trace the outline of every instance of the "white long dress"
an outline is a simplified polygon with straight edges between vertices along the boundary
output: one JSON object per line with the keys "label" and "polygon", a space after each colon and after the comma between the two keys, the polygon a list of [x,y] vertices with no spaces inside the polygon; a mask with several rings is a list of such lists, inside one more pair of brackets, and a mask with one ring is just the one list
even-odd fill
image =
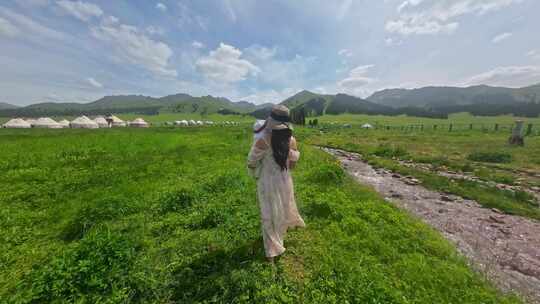
{"label": "white long dress", "polygon": [[[282,243],[288,228],[299,227],[305,227],[305,224],[298,211],[295,200],[292,178],[290,174],[290,170],[282,170],[274,159],[270,143],[270,135],[268,134],[253,144],[248,157],[248,166],[253,174],[255,169],[260,169],[256,176],[258,197],[261,212],[262,230],[265,252],[266,257],[274,257],[280,255],[286,250]],[[300,154],[296,149],[296,142],[294,138],[291,139],[291,147],[288,159],[290,169],[298,161]]]}

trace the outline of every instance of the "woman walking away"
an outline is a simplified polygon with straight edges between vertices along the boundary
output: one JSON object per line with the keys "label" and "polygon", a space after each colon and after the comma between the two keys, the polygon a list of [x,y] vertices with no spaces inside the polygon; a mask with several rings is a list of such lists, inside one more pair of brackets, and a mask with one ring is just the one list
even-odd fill
{"label": "woman walking away", "polygon": [[283,240],[288,228],[299,227],[305,227],[305,223],[298,212],[294,196],[293,183],[290,172],[294,167],[300,156],[295,139],[292,135],[292,128],[289,124],[289,110],[285,106],[277,105],[272,108],[271,116],[267,119],[263,135],[253,144],[248,157],[248,167],[251,172],[259,171],[257,183],[257,191],[261,214],[262,230],[265,254],[269,262],[273,263],[274,257],[284,254]]}

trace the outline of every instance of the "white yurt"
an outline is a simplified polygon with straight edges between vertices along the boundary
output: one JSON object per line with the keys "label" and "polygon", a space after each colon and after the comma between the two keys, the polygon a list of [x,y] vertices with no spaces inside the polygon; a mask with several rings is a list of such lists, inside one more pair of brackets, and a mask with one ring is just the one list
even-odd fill
{"label": "white yurt", "polygon": [[107,116],[107,120],[111,120],[111,127],[126,127],[126,122],[125,122],[119,118],[113,115],[112,115],[108,117]]}
{"label": "white yurt", "polygon": [[95,122],[98,124],[99,128],[109,128],[109,125],[106,119],[102,116],[99,116],[95,118],[94,121]]}
{"label": "white yurt", "polygon": [[33,125],[36,128],[44,128],[57,129],[62,128],[62,126],[52,119],[48,117],[45,117],[37,119]]}
{"label": "white yurt", "polygon": [[196,125],[196,122],[194,120],[190,120],[189,119],[188,124],[192,126],[195,125]]}
{"label": "white yurt", "polygon": [[205,121],[204,123],[207,125],[213,125],[214,124],[213,121]]}
{"label": "white yurt", "polygon": [[189,124],[187,120],[183,120],[179,121],[180,124],[178,125],[183,126],[189,126]]}
{"label": "white yurt", "polygon": [[202,126],[203,124],[203,122],[201,121],[196,121],[196,123],[198,126]]}
{"label": "white yurt", "polygon": [[91,129],[95,129],[99,128],[99,125],[94,121],[83,115],[77,118],[70,123],[71,128],[76,128]]}
{"label": "white yurt", "polygon": [[16,118],[17,119],[12,119],[10,120],[4,124],[3,125],[4,128],[31,128],[31,124],[26,121],[22,119]]}
{"label": "white yurt", "polygon": [[361,127],[361,128],[366,129],[372,129],[373,127],[371,124],[367,123],[365,125],[364,123]]}
{"label": "white yurt", "polygon": [[150,125],[144,119],[140,118],[136,118],[136,119],[128,123],[130,127],[143,128],[148,128]]}
{"label": "white yurt", "polygon": [[67,120],[65,119],[58,122],[58,124],[63,128],[69,128],[70,126],[70,122]]}
{"label": "white yurt", "polygon": [[36,122],[36,120],[34,119],[27,119],[26,122],[32,126],[30,127],[34,127],[34,126]]}

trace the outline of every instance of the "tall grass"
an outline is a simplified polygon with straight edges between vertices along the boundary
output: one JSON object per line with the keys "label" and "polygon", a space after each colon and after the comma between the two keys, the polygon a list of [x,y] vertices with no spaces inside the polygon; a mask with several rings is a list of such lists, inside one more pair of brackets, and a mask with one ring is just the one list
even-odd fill
{"label": "tall grass", "polygon": [[287,251],[274,268],[264,262],[255,184],[246,174],[245,159],[251,139],[250,131],[239,128],[208,128],[176,129],[154,128],[146,130],[0,130],[0,296],[0,303],[27,303],[69,302],[86,303],[464,303],[519,303],[518,299],[501,295],[469,268],[453,247],[434,231],[385,202],[371,190],[357,185],[347,177],[332,158],[306,145],[301,145],[302,159],[294,174],[299,207],[307,223],[307,228],[290,232],[286,241]]}

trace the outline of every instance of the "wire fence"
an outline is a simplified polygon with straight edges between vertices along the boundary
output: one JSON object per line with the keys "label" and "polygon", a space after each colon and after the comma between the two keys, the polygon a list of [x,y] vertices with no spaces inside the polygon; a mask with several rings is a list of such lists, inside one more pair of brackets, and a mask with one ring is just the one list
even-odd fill
{"label": "wire fence", "polygon": [[[492,124],[480,123],[458,123],[436,124],[402,124],[398,125],[394,124],[375,124],[371,125],[367,124],[348,124],[324,123],[319,126],[325,129],[341,129],[358,128],[367,130],[371,129],[392,131],[415,132],[455,132],[478,131],[487,133],[490,132],[511,133],[516,125],[512,123],[499,124],[499,123]],[[526,136],[540,136],[540,124],[534,124],[525,124],[523,134]]]}

